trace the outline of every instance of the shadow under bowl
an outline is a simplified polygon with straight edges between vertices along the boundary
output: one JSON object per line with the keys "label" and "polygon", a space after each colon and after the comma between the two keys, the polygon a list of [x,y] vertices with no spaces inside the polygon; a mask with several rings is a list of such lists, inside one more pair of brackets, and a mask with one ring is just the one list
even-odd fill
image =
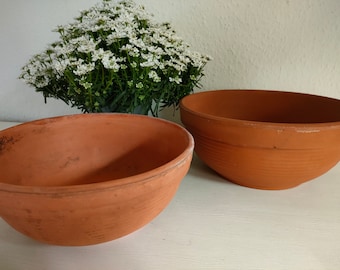
{"label": "shadow under bowl", "polygon": [[128,234],[142,227],[158,215],[168,204],[175,194],[181,181],[188,171],[191,162],[193,149],[193,138],[185,129],[174,123],[157,118],[130,114],[81,114],[36,120],[0,131],[0,216],[16,230],[38,241],[55,245],[78,246],[96,244],[112,240]]}
{"label": "shadow under bowl", "polygon": [[314,95],[281,91],[261,90],[213,90],[192,94],[182,99],[180,103],[181,120],[186,128],[190,131],[195,140],[195,152],[208,166],[230,181],[244,186],[261,189],[287,189],[322,175],[338,163],[340,159],[340,100]]}

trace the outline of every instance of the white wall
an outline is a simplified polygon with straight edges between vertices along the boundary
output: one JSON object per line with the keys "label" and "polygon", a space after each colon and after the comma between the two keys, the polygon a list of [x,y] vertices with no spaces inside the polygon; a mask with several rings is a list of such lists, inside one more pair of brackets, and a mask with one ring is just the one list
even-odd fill
{"label": "white wall", "polygon": [[[170,21],[178,34],[196,50],[212,55],[214,59],[207,65],[201,91],[212,89],[241,88],[286,90],[310,93],[340,98],[340,0],[173,0],[169,1],[149,0],[136,0],[136,2],[143,4],[155,17],[159,22]],[[60,101],[49,100],[48,105],[44,104],[42,96],[17,79],[21,68],[32,55],[43,50],[47,44],[57,39],[57,34],[50,32],[56,25],[68,23],[82,10],[90,7],[99,0],[0,0],[0,120],[12,120],[21,121],[79,112],[69,108]]]}

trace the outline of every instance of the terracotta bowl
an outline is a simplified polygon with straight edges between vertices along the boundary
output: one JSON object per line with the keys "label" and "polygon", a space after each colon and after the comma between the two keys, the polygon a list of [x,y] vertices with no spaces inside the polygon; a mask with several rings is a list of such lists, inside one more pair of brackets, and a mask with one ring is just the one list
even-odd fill
{"label": "terracotta bowl", "polygon": [[340,159],[340,100],[313,95],[278,91],[254,90],[216,90],[196,93],[183,98],[180,104],[181,119],[186,128],[191,132],[195,140],[195,150],[198,156],[209,166],[224,177],[237,184],[258,189],[287,189],[322,175],[338,163]]}
{"label": "terracotta bowl", "polygon": [[158,215],[168,204],[175,194],[190,165],[193,151],[193,138],[185,129],[176,124],[156,118],[145,116],[122,114],[83,114],[52,118],[29,122],[4,130],[0,132],[0,216],[16,230],[32,238],[45,243],[70,246],[90,245],[109,241],[126,235],[142,227]]}

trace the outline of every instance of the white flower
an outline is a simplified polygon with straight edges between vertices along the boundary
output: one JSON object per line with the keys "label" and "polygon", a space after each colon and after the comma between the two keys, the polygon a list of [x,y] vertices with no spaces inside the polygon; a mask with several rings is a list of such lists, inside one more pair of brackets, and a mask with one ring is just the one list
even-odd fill
{"label": "white flower", "polygon": [[55,69],[58,74],[63,74],[65,70],[70,64],[70,60],[68,59],[56,59],[53,61],[53,65]]}
{"label": "white flower", "polygon": [[[182,97],[192,92],[202,75],[203,68],[210,58],[190,50],[188,45],[179,37],[175,33],[168,23],[161,24],[154,22],[152,17],[145,11],[144,7],[136,4],[131,0],[124,0],[118,3],[114,0],[104,0],[88,10],[83,11],[72,23],[56,27],[61,39],[49,45],[45,51],[33,57],[22,69],[20,78],[43,93],[47,97],[56,97],[87,112],[116,109],[117,105],[121,109],[128,111],[137,98],[145,103],[157,104],[151,112],[156,114],[159,107],[174,105]],[[180,88],[176,86],[185,82]],[[152,89],[161,89],[156,92]]]}
{"label": "white flower", "polygon": [[87,74],[94,70],[95,67],[95,63],[83,63],[82,59],[79,59],[79,60],[72,63],[72,65],[76,66],[76,69],[74,70],[73,71],[74,74],[78,76],[82,76]]}
{"label": "white flower", "polygon": [[115,31],[107,36],[106,41],[107,45],[110,45],[114,43],[115,42],[119,41],[121,39],[129,37],[129,31],[132,31],[129,29],[118,29],[115,27],[116,29],[114,29]]}
{"label": "white flower", "polygon": [[88,53],[96,49],[96,42],[94,42],[94,40],[87,35],[82,35],[82,36],[74,38],[69,40],[69,43],[74,46],[74,48],[78,50],[80,52]]}
{"label": "white flower", "polygon": [[136,88],[139,89],[143,88],[143,83],[142,82],[138,82],[136,85]]}
{"label": "white flower", "polygon": [[99,49],[92,51],[92,61],[95,62],[98,60],[99,60],[103,59],[104,55],[108,53],[112,55],[112,52],[108,51],[104,51],[104,49],[103,48],[99,48]]}
{"label": "white flower", "polygon": [[106,69],[115,70],[113,71],[118,72],[120,68],[120,64],[118,64],[124,60],[116,57],[111,53],[107,52],[103,57],[101,61],[103,65]]}
{"label": "white flower", "polygon": [[121,52],[127,52],[129,56],[134,57],[139,57],[140,55],[140,50],[136,47],[135,47],[130,44],[125,44],[127,45],[123,45],[120,49]]}
{"label": "white flower", "polygon": [[150,67],[157,68],[157,67],[159,63],[159,61],[152,56],[148,55],[148,57],[144,62],[140,63],[140,66],[143,67]]}
{"label": "white flower", "polygon": [[161,80],[161,78],[160,78],[155,70],[151,70],[148,74],[148,77],[154,81],[156,83],[160,82]]}
{"label": "white flower", "polygon": [[129,43],[130,42],[132,46],[136,47],[142,50],[146,50],[147,49],[147,45],[145,44],[144,40],[136,38],[137,37],[133,37],[129,39]]}
{"label": "white flower", "polygon": [[183,81],[182,80],[180,77],[176,76],[175,78],[169,77],[169,81],[172,82],[176,82],[174,83],[179,84]]}
{"label": "white flower", "polygon": [[80,79],[79,84],[85,88],[86,89],[90,89],[91,88],[93,84],[91,82],[87,82],[87,81],[83,79],[84,80],[81,80]]}

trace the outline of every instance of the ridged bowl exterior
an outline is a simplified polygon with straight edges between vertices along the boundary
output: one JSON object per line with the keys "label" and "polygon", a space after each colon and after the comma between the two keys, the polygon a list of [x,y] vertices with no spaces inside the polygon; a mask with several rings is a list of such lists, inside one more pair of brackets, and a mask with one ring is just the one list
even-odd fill
{"label": "ridged bowl exterior", "polygon": [[[288,92],[257,90],[219,90],[198,93],[184,98],[181,102],[181,119],[186,128],[191,132],[195,140],[195,152],[208,166],[230,181],[244,186],[261,189],[284,189],[294,187],[302,183],[320,176],[337,164],[340,159],[340,101],[322,97]],[[293,115],[283,115],[283,108],[290,107],[293,112],[296,100],[299,100],[300,110],[304,111],[302,115],[296,115],[296,124]],[[261,119],[266,120],[274,115],[278,111],[282,114],[276,123],[273,118],[268,121],[258,121]],[[313,116],[314,110],[318,110],[320,115]],[[268,102],[272,108],[269,110],[265,108]],[[312,98],[312,107],[308,103]],[[233,107],[233,101],[239,105]],[[279,110],[275,109],[275,102]],[[318,103],[322,108],[317,108]]]}

